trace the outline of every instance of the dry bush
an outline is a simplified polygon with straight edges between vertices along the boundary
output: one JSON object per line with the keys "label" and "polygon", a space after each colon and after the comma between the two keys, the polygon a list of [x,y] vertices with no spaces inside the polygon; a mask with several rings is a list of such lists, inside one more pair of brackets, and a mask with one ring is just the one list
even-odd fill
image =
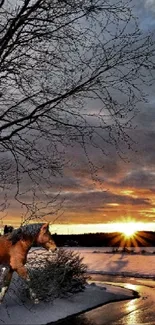
{"label": "dry bush", "polygon": [[86,265],[82,263],[82,258],[79,257],[78,253],[72,251],[68,251],[63,249],[60,249],[54,254],[47,252],[38,252],[36,251],[31,253],[28,259],[27,266],[30,275],[31,281],[30,285],[39,300],[43,300],[47,301],[52,300],[55,298],[78,292],[84,290],[88,277],[86,273],[87,269]]}

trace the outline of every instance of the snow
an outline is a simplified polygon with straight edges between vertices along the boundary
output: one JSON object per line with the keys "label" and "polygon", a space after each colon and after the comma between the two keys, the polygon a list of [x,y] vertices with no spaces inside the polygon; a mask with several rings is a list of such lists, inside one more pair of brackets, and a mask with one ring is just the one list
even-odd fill
{"label": "snow", "polygon": [[[133,292],[127,289],[122,288],[98,282],[94,283],[89,282],[85,290],[77,294],[64,298],[55,299],[53,303],[45,303],[41,302],[36,305],[28,300],[23,301],[19,300],[17,292],[19,290],[14,277],[14,279],[3,302],[0,306],[0,324],[18,324],[22,325],[31,324],[45,324],[56,321],[70,315],[79,313],[101,305],[111,301],[115,301],[125,299],[130,299],[134,297]],[[99,248],[81,248],[78,247],[74,248],[65,248],[69,249],[77,250],[83,259],[83,261],[88,267],[88,272],[92,273],[109,274],[129,276],[150,277],[154,278],[155,270],[155,254],[152,254],[153,250],[145,254],[136,254],[116,253],[114,254],[105,252],[105,249]]]}
{"label": "snow", "polygon": [[[147,278],[155,278],[155,248],[151,247],[138,249],[134,249],[135,253],[131,254],[124,253],[120,252],[113,254],[111,248],[90,248],[84,248],[82,249],[77,247],[73,249],[80,253],[81,258],[83,256],[83,261],[88,267],[88,272],[91,273],[107,274],[116,275],[136,277]],[[145,251],[145,253],[141,252]]]}
{"label": "snow", "polygon": [[132,291],[118,287],[117,289],[114,287],[107,285],[108,289],[107,291],[105,286],[100,286],[98,282],[98,285],[88,285],[85,291],[79,293],[75,295],[70,296],[69,298],[57,299],[52,303],[40,303],[36,305],[28,303],[22,303],[17,300],[13,299],[11,294],[0,307],[0,323],[3,324],[46,324],[53,321],[64,318],[69,315],[74,314],[91,309],[92,308],[108,302],[131,298],[133,297]]}

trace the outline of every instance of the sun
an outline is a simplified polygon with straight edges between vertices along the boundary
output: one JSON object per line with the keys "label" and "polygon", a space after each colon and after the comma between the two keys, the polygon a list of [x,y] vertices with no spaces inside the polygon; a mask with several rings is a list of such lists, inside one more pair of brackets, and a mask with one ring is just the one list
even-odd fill
{"label": "sun", "polygon": [[[143,233],[144,228],[144,224],[141,222],[136,222],[133,220],[129,219],[122,222],[118,222],[114,224],[113,223],[114,236],[112,239],[112,243],[117,246],[118,245],[121,247],[136,247],[140,245],[142,246],[146,246],[147,244],[147,234]],[[139,232],[142,231],[142,233]]]}
{"label": "sun", "polygon": [[133,236],[136,232],[134,229],[131,228],[123,230],[123,234],[127,237],[129,237]]}
{"label": "sun", "polygon": [[132,222],[128,222],[126,223],[120,223],[119,231],[125,235],[125,237],[132,237],[136,234],[137,230],[137,226],[136,223]]}

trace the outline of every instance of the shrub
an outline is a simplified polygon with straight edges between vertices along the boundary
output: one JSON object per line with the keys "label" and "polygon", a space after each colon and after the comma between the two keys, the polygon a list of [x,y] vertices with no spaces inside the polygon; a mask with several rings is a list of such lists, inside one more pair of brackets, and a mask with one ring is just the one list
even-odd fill
{"label": "shrub", "polygon": [[27,263],[27,267],[29,271],[31,281],[30,285],[39,300],[43,300],[47,301],[52,300],[55,298],[78,292],[84,290],[88,277],[86,274],[87,269],[86,265],[82,263],[82,258],[79,257],[78,253],[72,251],[68,251],[63,249],[60,249],[54,254],[47,252],[42,253],[36,251],[31,253]]}

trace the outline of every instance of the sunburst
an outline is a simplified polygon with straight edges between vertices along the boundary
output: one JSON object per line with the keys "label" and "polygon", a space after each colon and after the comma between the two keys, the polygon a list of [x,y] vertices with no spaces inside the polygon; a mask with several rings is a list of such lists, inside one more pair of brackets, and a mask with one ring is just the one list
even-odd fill
{"label": "sunburst", "polygon": [[120,224],[120,230],[118,230],[122,233],[123,233],[124,236],[128,238],[133,237],[134,237],[135,234],[136,236],[137,228],[137,227],[135,223],[134,222],[130,222],[128,223]]}
{"label": "sunburst", "polygon": [[146,246],[147,242],[147,234],[143,233],[139,233],[139,231],[138,226],[140,225],[135,222],[131,221],[129,222],[122,222],[115,224],[115,228],[118,233],[119,233],[116,237],[116,234],[112,239],[112,244],[117,246],[118,245],[121,247],[127,246],[128,247],[135,246],[133,247],[142,246]]}

